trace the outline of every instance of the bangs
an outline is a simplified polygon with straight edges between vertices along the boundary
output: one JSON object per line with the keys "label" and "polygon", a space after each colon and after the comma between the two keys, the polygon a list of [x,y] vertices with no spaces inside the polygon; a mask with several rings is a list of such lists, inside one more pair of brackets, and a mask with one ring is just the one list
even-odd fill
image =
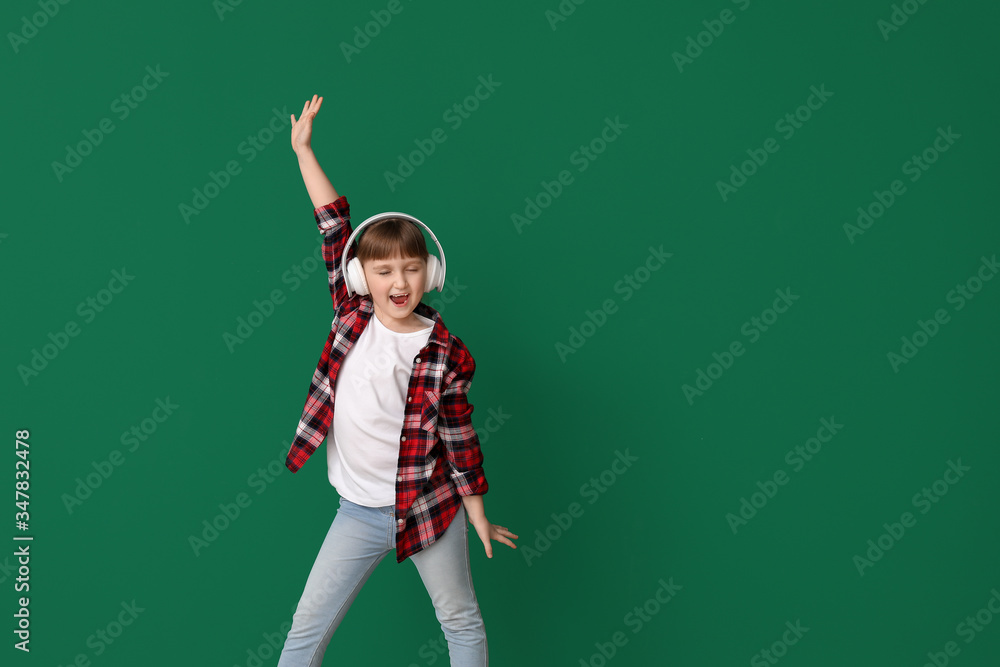
{"label": "bangs", "polygon": [[419,228],[411,221],[399,218],[387,218],[369,226],[360,237],[356,255],[362,263],[372,260],[384,260],[399,257],[405,258],[414,257],[426,259],[428,255],[425,239]]}

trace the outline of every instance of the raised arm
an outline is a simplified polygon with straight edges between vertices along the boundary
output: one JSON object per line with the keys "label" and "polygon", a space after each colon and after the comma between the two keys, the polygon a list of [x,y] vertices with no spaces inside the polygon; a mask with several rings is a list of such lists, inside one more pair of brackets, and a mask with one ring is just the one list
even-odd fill
{"label": "raised arm", "polygon": [[[314,208],[315,219],[320,232],[324,234],[323,255],[328,270],[329,286],[335,311],[347,298],[341,263],[345,245],[352,232],[347,198],[338,194],[320,166],[311,146],[312,122],[322,103],[322,97],[314,95],[312,99],[306,101],[298,122],[291,116],[292,125],[291,138],[292,147],[297,156],[301,173]],[[353,248],[348,255],[348,262],[354,257]]]}
{"label": "raised arm", "polygon": [[315,94],[312,99],[306,101],[298,121],[291,114],[291,141],[293,150],[298,157],[299,166],[306,187],[314,208],[319,208],[339,198],[339,196],[320,166],[311,147],[312,122],[321,107],[323,98]]}

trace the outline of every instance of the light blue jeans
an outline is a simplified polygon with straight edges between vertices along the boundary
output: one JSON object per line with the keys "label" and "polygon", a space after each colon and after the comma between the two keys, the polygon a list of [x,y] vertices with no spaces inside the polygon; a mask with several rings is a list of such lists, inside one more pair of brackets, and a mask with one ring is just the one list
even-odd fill
{"label": "light blue jeans", "polygon": [[[310,572],[296,610],[277,667],[320,667],[330,639],[369,576],[386,554],[395,549],[396,540],[394,506],[365,507],[341,498],[339,508]],[[484,667],[489,664],[485,629],[471,579],[465,508],[461,506],[452,523],[438,540],[409,558],[415,565],[430,597],[447,642],[452,667]],[[405,619],[413,610],[393,610],[392,618]],[[366,664],[379,665],[377,659]]]}

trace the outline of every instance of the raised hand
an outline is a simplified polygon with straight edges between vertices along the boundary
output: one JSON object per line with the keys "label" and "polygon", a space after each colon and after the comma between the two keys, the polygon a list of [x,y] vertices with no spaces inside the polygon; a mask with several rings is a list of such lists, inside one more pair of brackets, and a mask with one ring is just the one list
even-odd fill
{"label": "raised hand", "polygon": [[323,98],[314,94],[311,100],[307,100],[304,105],[298,121],[296,121],[295,115],[291,113],[291,121],[292,125],[290,134],[293,151],[298,154],[302,151],[311,151],[311,143],[312,121],[322,105]]}

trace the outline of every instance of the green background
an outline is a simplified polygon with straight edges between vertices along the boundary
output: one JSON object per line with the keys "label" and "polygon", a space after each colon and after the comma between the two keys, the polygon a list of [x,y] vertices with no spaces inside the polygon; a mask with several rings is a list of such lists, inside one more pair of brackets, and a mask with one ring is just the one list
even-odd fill
{"label": "green background", "polygon": [[[495,665],[772,665],[760,651],[776,651],[781,665],[922,665],[954,641],[959,667],[994,665],[1000,652],[1000,620],[985,608],[999,582],[997,341],[1000,284],[984,263],[1000,250],[996,213],[997,6],[927,1],[885,38],[878,24],[893,15],[892,3],[702,2],[685,4],[585,2],[553,27],[546,15],[558,2],[491,4],[408,2],[349,62],[342,49],[387,3],[242,3],[221,14],[212,3],[70,2],[34,32],[24,26],[40,4],[19,0],[2,9],[6,213],[0,227],[4,325],[2,431],[8,443],[5,532],[14,537],[14,432],[30,428],[31,654],[14,650],[15,542],[0,552],[5,664],[70,665],[81,654],[94,665],[274,665],[295,604],[338,504],[321,451],[295,476],[282,467],[332,315],[324,270],[294,285],[286,273],[312,255],[320,240],[285,125],[251,157],[240,145],[317,93],[326,98],[313,132],[317,157],[359,221],[381,210],[407,211],[428,223],[446,248],[451,302],[424,296],[476,357],[478,370],[470,397],[485,456],[488,517],[520,534],[518,552],[497,543],[492,561],[472,542],[474,577]],[[330,643],[326,664],[445,665],[433,610],[413,565],[384,559]],[[897,178],[907,190],[852,243],[844,229]],[[404,182],[390,189],[384,176],[439,127],[447,137]],[[771,136],[780,148],[724,201],[717,186]],[[252,502],[197,556],[189,541],[242,493]],[[284,301],[232,351],[223,338],[276,289]],[[574,180],[520,231],[511,220],[564,169]],[[949,126],[960,137],[914,182],[902,169]],[[940,308],[949,318],[909,361],[894,368],[889,359]],[[491,75],[500,85],[455,129],[442,115]],[[231,159],[241,170],[188,222],[180,212]],[[67,509],[65,498],[117,449],[123,460],[89,497]],[[132,452],[119,439],[168,399],[178,407]],[[799,470],[785,456],[817,434],[823,418],[844,426]],[[53,168],[105,118],[115,126],[69,174]],[[168,73],[124,119],[111,104],[143,81],[148,66]],[[832,93],[788,139],[775,123],[808,102],[812,85]],[[80,329],[35,376],[18,372],[71,322]],[[134,278],[92,319],[79,309],[123,269]],[[133,599],[142,612],[110,645],[95,639]],[[613,311],[568,355],[556,351],[610,299]],[[768,317],[778,289],[799,297],[763,331],[750,318]],[[913,501],[958,461],[970,470],[937,485],[939,502]],[[856,562],[880,538],[892,547],[861,572]],[[606,147],[596,142],[608,117],[628,126]],[[745,498],[761,505],[735,532],[729,524]],[[701,369],[717,377],[702,395],[684,396]],[[673,254],[657,270],[642,272],[652,246]],[[581,171],[572,154],[591,143],[602,152]],[[709,366],[738,340],[745,351],[724,368]],[[882,535],[907,511],[915,518],[898,539]],[[948,294],[970,281],[977,293],[961,307]],[[666,604],[654,602],[661,580],[681,587]],[[783,644],[786,622],[809,628],[793,645]],[[630,294],[615,287],[628,275],[646,281]],[[555,520],[575,503],[580,511],[565,530]],[[781,470],[788,483],[752,496]],[[688,48],[697,56],[679,69],[673,54]],[[629,468],[612,469],[617,452],[636,458]],[[958,627],[979,611],[981,632]],[[261,484],[267,465],[281,473]]]}

